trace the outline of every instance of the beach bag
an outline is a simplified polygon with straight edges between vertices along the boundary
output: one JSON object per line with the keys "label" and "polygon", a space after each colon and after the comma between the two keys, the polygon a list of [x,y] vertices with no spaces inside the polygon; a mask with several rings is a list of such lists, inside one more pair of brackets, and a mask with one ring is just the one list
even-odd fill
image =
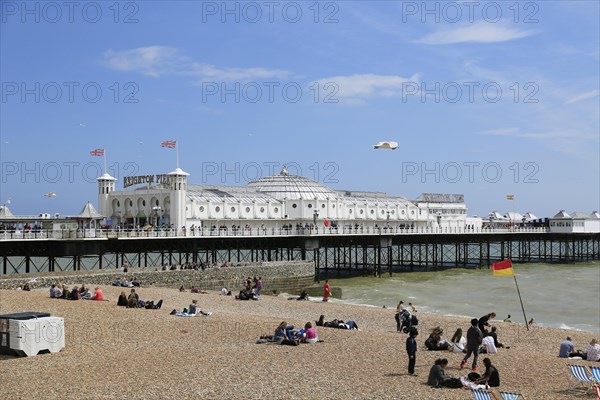
{"label": "beach bag", "polygon": [[480,378],[482,376],[476,372],[472,372],[467,375],[469,376],[467,376],[470,381],[474,381]]}

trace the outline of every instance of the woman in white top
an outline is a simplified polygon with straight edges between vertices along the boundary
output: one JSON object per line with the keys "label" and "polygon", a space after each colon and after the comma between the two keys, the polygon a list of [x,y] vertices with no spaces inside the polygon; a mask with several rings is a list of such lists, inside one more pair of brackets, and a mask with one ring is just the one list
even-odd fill
{"label": "woman in white top", "polygon": [[451,346],[449,349],[456,353],[463,353],[467,342],[465,337],[462,334],[462,329],[458,328],[452,338],[450,342]]}

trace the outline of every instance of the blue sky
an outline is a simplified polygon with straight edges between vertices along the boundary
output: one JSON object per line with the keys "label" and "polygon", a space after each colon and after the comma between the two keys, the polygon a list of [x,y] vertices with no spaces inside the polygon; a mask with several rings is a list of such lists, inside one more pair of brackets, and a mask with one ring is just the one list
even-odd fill
{"label": "blue sky", "polygon": [[[95,180],[103,159],[89,156],[90,149],[105,148],[110,172],[120,182],[125,175],[166,173],[175,168],[175,151],[159,147],[162,140],[178,140],[180,165],[195,183],[241,184],[290,164],[290,170],[339,189],[383,191],[415,198],[424,193],[464,193],[471,216],[515,209],[548,217],[561,209],[589,212],[600,208],[599,31],[600,10],[598,1],[480,2],[341,1],[337,2],[232,2],[170,1],[119,2],[118,12],[113,2],[76,2],[71,10],[61,2],[0,2],[0,78],[2,85],[0,104],[0,203],[8,201],[14,214],[36,214],[42,212],[77,213],[86,201],[98,202]],[[398,150],[373,150],[372,145],[382,140],[398,141]],[[506,194],[515,194],[515,202],[506,201]]]}

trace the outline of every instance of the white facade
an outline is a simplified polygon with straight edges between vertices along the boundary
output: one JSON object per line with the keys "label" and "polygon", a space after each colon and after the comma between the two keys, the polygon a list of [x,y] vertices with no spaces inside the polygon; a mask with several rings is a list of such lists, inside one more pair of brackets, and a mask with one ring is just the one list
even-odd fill
{"label": "white facade", "polygon": [[427,199],[412,201],[400,196],[392,196],[384,193],[335,190],[307,178],[288,174],[285,168],[277,175],[261,178],[244,186],[198,185],[188,184],[188,174],[178,168],[171,173],[164,175],[125,178],[128,185],[143,183],[134,190],[115,191],[114,178],[104,175],[99,178],[99,212],[107,217],[112,225],[125,224],[132,226],[171,224],[176,229],[196,227],[280,228],[284,226],[306,225],[347,227],[347,226],[408,228],[433,227],[464,227],[466,222],[466,206],[461,195],[428,195]]}
{"label": "white facade", "polygon": [[566,213],[564,210],[562,210],[553,217],[549,219],[550,232],[563,233],[596,233],[600,232],[600,214],[595,211],[590,214],[579,212]]}

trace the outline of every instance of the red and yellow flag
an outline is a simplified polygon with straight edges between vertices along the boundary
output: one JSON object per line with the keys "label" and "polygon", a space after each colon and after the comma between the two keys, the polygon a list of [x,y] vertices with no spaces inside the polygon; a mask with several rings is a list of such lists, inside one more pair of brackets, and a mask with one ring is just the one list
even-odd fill
{"label": "red and yellow flag", "polygon": [[505,260],[493,263],[492,267],[493,271],[493,276],[514,276],[514,272],[512,267],[512,263],[510,259],[506,260]]}

